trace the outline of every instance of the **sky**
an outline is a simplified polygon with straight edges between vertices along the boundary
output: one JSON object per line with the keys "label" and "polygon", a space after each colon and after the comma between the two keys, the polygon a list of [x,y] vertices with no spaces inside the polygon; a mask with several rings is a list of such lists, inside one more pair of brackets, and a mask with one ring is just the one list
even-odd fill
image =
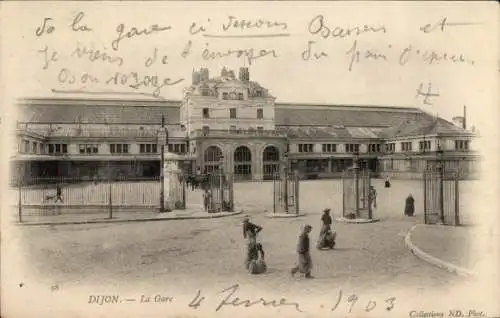
{"label": "sky", "polygon": [[[190,85],[193,68],[208,67],[212,75],[219,75],[223,66],[236,70],[244,65],[250,68],[250,78],[268,89],[278,102],[295,102],[350,105],[370,105],[418,107],[447,119],[463,114],[463,105],[467,106],[468,122],[484,128],[498,105],[498,25],[494,3],[448,3],[410,2],[307,2],[223,2],[200,3],[164,2],[106,2],[54,3],[46,2],[2,3],[1,35],[2,39],[1,64],[4,101],[20,97],[100,97],[180,99],[184,87]],[[190,34],[191,23],[205,27],[201,32]],[[229,51],[231,56],[210,58],[214,54]],[[102,94],[110,91],[122,94]]]}

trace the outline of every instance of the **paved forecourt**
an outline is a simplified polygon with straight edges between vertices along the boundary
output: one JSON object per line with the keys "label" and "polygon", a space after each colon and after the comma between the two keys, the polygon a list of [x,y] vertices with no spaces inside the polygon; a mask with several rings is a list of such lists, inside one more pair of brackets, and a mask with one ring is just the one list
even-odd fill
{"label": "paved forecourt", "polygon": [[[401,191],[401,206],[407,193],[395,180],[390,190],[378,187],[380,200],[376,213],[384,213],[381,222],[370,224],[334,224],[338,234],[337,248],[333,251],[318,251],[314,248],[320,227],[321,208],[332,207],[335,215],[341,212],[339,195],[334,192],[337,181],[325,181],[308,181],[301,184],[301,205],[308,214],[297,218],[270,219],[264,210],[254,209],[249,212],[253,221],[265,227],[260,238],[264,246],[269,269],[267,274],[259,276],[248,275],[243,266],[245,247],[241,229],[242,215],[219,219],[79,225],[20,227],[21,246],[28,261],[49,285],[53,283],[64,284],[68,287],[83,284],[80,277],[85,277],[85,284],[111,285],[115,286],[138,285],[146,289],[164,286],[175,286],[180,289],[203,288],[212,289],[237,282],[250,288],[271,289],[284,294],[293,288],[310,293],[327,294],[337,287],[377,292],[384,290],[431,288],[435,290],[450,287],[464,279],[425,263],[410,254],[404,244],[404,236],[419,218],[404,218],[395,201],[399,201],[394,193],[389,193],[383,191]],[[289,270],[296,260],[295,248],[301,227],[308,222],[314,227],[311,241],[315,280],[303,286],[301,277],[291,279]],[[255,198],[253,204],[266,206],[265,195],[272,183],[242,183],[236,185],[237,191],[245,191],[239,202],[244,204],[251,196],[260,195],[261,199]],[[261,190],[246,191],[245,187]]]}

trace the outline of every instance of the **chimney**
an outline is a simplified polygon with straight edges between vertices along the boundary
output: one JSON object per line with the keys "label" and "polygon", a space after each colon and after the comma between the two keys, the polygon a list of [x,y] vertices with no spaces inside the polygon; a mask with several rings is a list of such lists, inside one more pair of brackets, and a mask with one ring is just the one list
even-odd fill
{"label": "chimney", "polygon": [[249,69],[246,67],[240,67],[239,72],[239,80],[242,81],[249,81]]}
{"label": "chimney", "polygon": [[195,85],[199,84],[200,80],[200,73],[196,71],[195,72],[193,68],[192,77],[192,84]]}
{"label": "chimney", "polygon": [[467,129],[466,120],[466,107],[464,104],[463,117],[463,129],[465,130]]}
{"label": "chimney", "polygon": [[223,67],[221,71],[221,75],[222,77],[226,77],[227,75],[227,71],[226,67]]}
{"label": "chimney", "polygon": [[208,81],[209,79],[209,72],[208,68],[201,68],[200,73],[201,81]]}

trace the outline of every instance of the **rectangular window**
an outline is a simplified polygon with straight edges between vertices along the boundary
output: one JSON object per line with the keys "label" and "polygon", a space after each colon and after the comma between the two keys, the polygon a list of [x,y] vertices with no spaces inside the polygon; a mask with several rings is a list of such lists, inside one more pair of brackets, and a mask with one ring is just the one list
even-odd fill
{"label": "rectangular window", "polygon": [[235,119],[236,117],[236,108],[230,108],[230,117],[231,119]]}
{"label": "rectangular window", "polygon": [[298,151],[301,152],[306,153],[310,152],[313,152],[313,144],[298,144]]}
{"label": "rectangular window", "polygon": [[48,153],[52,154],[57,153],[66,153],[68,152],[67,148],[67,144],[48,144]]}
{"label": "rectangular window", "polygon": [[412,151],[412,143],[410,142],[402,142],[401,145],[401,149],[403,152],[407,152]]}
{"label": "rectangular window", "polygon": [[230,131],[234,131],[238,128],[234,125],[231,125],[230,127]]}
{"label": "rectangular window", "polygon": [[98,153],[98,145],[94,144],[80,144],[79,146],[79,150],[80,154],[85,154]]}
{"label": "rectangular window", "polygon": [[388,143],[386,144],[385,145],[385,151],[388,152],[394,152],[395,150],[395,143]]}
{"label": "rectangular window", "polygon": [[322,152],[327,153],[333,153],[337,151],[336,146],[338,145],[334,144],[322,144]]}
{"label": "rectangular window", "polygon": [[209,108],[203,108],[203,118],[207,118],[211,117],[209,115]]}
{"label": "rectangular window", "polygon": [[225,91],[222,95],[222,99],[225,100],[229,99],[228,98],[228,93],[226,92]]}
{"label": "rectangular window", "polygon": [[244,98],[244,94],[242,93],[238,93],[238,98],[239,100],[243,100]]}
{"label": "rectangular window", "polygon": [[168,144],[168,152],[174,152],[173,148],[173,144],[169,143],[171,144]]}
{"label": "rectangular window", "polygon": [[110,152],[113,153],[128,153],[129,151],[129,145],[127,144],[110,144]]}
{"label": "rectangular window", "polygon": [[145,144],[140,144],[140,153],[145,153]]}
{"label": "rectangular window", "polygon": [[175,153],[179,153],[180,151],[180,145],[178,144],[174,144],[174,151]]}
{"label": "rectangular window", "polygon": [[32,152],[36,154],[37,152],[38,147],[38,143],[37,142],[33,142],[32,147]]}
{"label": "rectangular window", "polygon": [[369,144],[368,151],[371,153],[376,153],[380,152],[380,144]]}
{"label": "rectangular window", "polygon": [[263,131],[264,130],[263,126],[258,126],[257,129],[259,131]]}
{"label": "rectangular window", "polygon": [[209,132],[209,126],[206,126],[206,125],[202,127],[202,131],[204,135],[207,135]]}
{"label": "rectangular window", "polygon": [[420,141],[419,144],[419,150],[422,151],[430,150],[431,148],[431,141],[427,141],[429,140],[425,141]]}
{"label": "rectangular window", "polygon": [[345,144],[345,151],[348,153],[354,153],[359,152],[359,144]]}
{"label": "rectangular window", "polygon": [[187,153],[186,148],[186,144],[181,144],[180,147],[180,153],[185,154],[183,153]]}
{"label": "rectangular window", "polygon": [[469,150],[469,141],[467,140],[455,140],[455,150]]}
{"label": "rectangular window", "polygon": [[263,109],[257,109],[257,119],[263,119]]}

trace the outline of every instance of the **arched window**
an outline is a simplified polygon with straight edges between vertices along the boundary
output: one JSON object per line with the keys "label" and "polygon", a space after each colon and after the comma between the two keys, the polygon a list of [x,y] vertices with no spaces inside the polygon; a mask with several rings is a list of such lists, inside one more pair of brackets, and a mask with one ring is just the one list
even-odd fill
{"label": "arched window", "polygon": [[251,162],[251,152],[249,148],[245,146],[240,146],[235,150],[234,155],[234,159],[235,163],[238,162],[242,163],[245,162]]}
{"label": "arched window", "polygon": [[216,162],[218,163],[222,155],[222,152],[220,148],[216,146],[210,146],[205,150],[204,157],[204,161],[207,162]]}
{"label": "arched window", "polygon": [[235,149],[234,156],[234,173],[236,179],[251,179],[252,175],[252,156],[251,152],[249,148],[245,146],[240,146]]}
{"label": "arched window", "polygon": [[280,153],[278,148],[274,146],[270,145],[265,148],[263,152],[263,167],[264,179],[269,180],[279,176],[280,170]]}
{"label": "arched window", "polygon": [[264,149],[263,154],[263,160],[264,162],[273,161],[279,161],[279,156],[280,156],[278,148],[274,146],[268,146]]}

